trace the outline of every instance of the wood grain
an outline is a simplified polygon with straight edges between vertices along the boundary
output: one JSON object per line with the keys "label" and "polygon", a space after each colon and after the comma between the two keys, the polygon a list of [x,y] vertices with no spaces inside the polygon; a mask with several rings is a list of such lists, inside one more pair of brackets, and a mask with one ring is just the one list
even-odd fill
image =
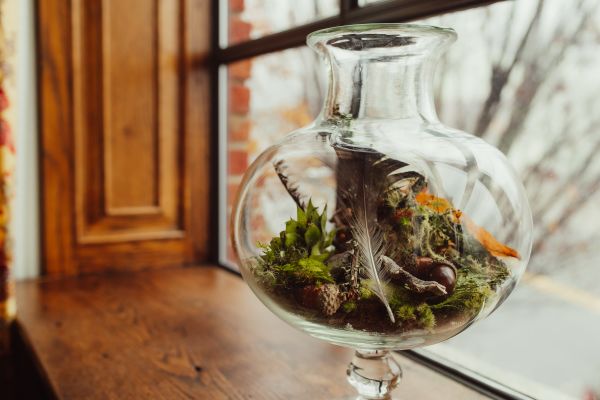
{"label": "wood grain", "polygon": [[210,37],[210,24],[198,25],[210,11],[210,0],[145,0],[119,1],[49,0],[38,3],[40,121],[43,186],[42,190],[44,269],[48,275],[66,275],[101,271],[182,265],[205,261],[208,253],[209,208],[208,182],[210,137],[208,124],[209,66],[207,62],[191,63],[190,59],[203,60],[210,51],[210,43],[191,36]]}
{"label": "wood grain", "polygon": [[[327,344],[295,330],[276,318],[256,299],[240,278],[217,268],[201,267],[83,277],[58,280],[20,282],[17,287],[18,325],[57,398],[67,399],[341,399],[353,394],[352,389],[345,381],[345,368],[351,356],[351,350]],[[432,399],[484,399],[481,395],[406,358],[399,357],[405,376],[398,392],[406,398]]]}

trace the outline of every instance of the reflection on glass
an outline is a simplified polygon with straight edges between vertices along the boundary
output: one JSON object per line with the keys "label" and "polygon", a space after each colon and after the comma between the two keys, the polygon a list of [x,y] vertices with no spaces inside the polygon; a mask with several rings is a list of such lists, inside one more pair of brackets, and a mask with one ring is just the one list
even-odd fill
{"label": "reflection on glass", "polygon": [[339,0],[304,0],[300,1],[290,0],[228,0],[229,4],[227,20],[229,25],[228,40],[229,45],[257,38],[273,33],[278,32],[317,20],[339,14]]}
{"label": "reflection on glass", "polygon": [[358,2],[359,6],[364,6],[377,3],[380,3],[384,1],[390,1],[388,0],[359,0]]}
{"label": "reflection on glass", "polygon": [[593,398],[591,393],[600,391],[600,299],[599,239],[600,215],[597,205],[600,198],[600,163],[596,155],[600,149],[600,120],[598,116],[600,77],[597,72],[600,65],[600,42],[597,27],[600,23],[599,1],[546,1],[506,2],[429,19],[421,22],[455,28],[460,39],[444,61],[437,85],[440,117],[445,123],[475,133],[502,149],[519,172],[527,190],[534,217],[535,235],[529,273],[503,308],[479,326],[433,350],[453,360],[538,398]]}
{"label": "reflection on glass", "polygon": [[[600,190],[600,131],[599,101],[600,77],[599,1],[533,0],[501,3],[420,21],[426,23],[454,28],[460,37],[438,68],[436,94],[438,113],[445,124],[477,134],[503,150],[524,181],[534,216],[535,235],[530,270],[502,309],[466,333],[432,350],[482,374],[541,399],[566,398],[593,398],[591,393],[600,391],[600,284],[600,233]],[[230,111],[229,118],[229,151],[245,150],[250,160],[276,138],[312,120],[321,104],[318,62],[304,49],[295,49],[252,59],[248,79],[230,78],[230,92],[235,81],[247,84],[248,108],[246,114]],[[229,183],[233,192],[248,162],[244,158],[236,173],[230,172]],[[273,12],[271,17],[288,18]],[[363,0],[362,5],[375,0]]]}
{"label": "reflection on glass", "polygon": [[[227,210],[228,216],[242,176],[246,168],[261,152],[288,132],[308,124],[315,118],[321,108],[325,82],[324,72],[320,68],[317,55],[306,47],[302,47],[269,54],[231,64],[228,70],[228,88],[229,108],[227,121],[228,131],[227,157],[228,161],[227,182]],[[234,262],[228,240],[226,240],[228,248],[226,259],[230,264]]]}

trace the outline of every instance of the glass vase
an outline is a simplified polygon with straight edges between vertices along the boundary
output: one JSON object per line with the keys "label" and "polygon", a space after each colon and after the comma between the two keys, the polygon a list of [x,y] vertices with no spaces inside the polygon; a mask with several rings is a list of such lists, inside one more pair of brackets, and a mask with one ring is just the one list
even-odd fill
{"label": "glass vase", "polygon": [[356,349],[356,355],[346,370],[348,379],[363,399],[388,399],[402,372],[388,351],[426,346],[451,338],[496,309],[512,291],[524,271],[531,251],[532,219],[524,189],[502,153],[474,135],[446,127],[437,118],[433,96],[433,74],[441,54],[457,37],[452,29],[403,24],[378,24],[337,27],[309,34],[307,44],[321,55],[329,69],[329,88],[322,111],[312,124],[289,134],[263,152],[247,170],[235,202],[232,219],[233,243],[244,279],[260,300],[276,315],[293,326],[319,339]]}

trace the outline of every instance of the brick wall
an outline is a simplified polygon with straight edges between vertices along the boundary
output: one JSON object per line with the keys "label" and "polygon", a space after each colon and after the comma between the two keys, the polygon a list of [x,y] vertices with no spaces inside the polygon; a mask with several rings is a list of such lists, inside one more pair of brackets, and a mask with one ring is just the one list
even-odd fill
{"label": "brick wall", "polygon": [[[250,100],[250,91],[245,82],[250,76],[252,64],[252,60],[243,60],[230,65],[228,69],[228,135],[227,156],[228,163],[227,186],[227,216],[229,221],[232,204],[236,197],[240,182],[244,173],[248,166],[248,142],[251,125],[249,114]],[[238,43],[250,39],[251,24],[242,20],[241,15],[244,10],[244,0],[229,0],[229,43]],[[229,239],[230,235],[228,223],[227,232],[227,256],[232,262],[235,258],[232,251]]]}

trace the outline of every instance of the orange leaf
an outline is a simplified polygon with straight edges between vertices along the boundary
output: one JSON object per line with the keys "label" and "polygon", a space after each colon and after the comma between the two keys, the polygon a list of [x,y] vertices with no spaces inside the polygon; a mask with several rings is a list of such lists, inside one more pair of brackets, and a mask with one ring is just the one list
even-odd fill
{"label": "orange leaf", "polygon": [[470,218],[466,217],[464,220],[468,231],[493,255],[497,257],[502,256],[514,257],[520,259],[519,253],[515,250],[501,243],[495,239],[491,233],[474,223]]}
{"label": "orange leaf", "polygon": [[[462,217],[464,221],[468,232],[474,236],[493,256],[506,256],[520,258],[519,252],[497,241],[490,232],[474,223],[469,217],[465,215],[459,210],[454,210],[454,216],[457,223]],[[416,202],[431,209],[436,212],[441,213],[452,210],[452,206],[450,202],[444,198],[440,198],[428,193],[421,192],[415,198]]]}

